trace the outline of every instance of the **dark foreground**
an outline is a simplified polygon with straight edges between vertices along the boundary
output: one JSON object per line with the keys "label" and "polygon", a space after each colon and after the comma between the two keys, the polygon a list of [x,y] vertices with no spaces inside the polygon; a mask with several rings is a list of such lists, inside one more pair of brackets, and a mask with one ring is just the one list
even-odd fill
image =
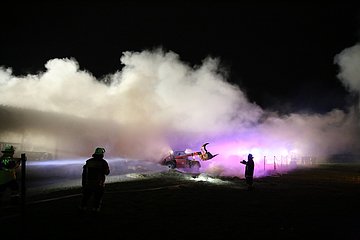
{"label": "dark foreground", "polygon": [[80,214],[77,208],[80,201],[80,189],[72,189],[28,197],[26,209],[11,207],[3,208],[0,226],[2,240],[8,235],[13,239],[146,239],[154,238],[159,239],[290,239],[360,239],[360,165],[321,165],[317,168],[300,169],[283,175],[276,174],[272,176],[255,180],[255,190],[248,191],[243,179],[235,178],[207,179],[211,181],[197,181],[189,175],[184,176],[176,172],[163,173],[152,176],[144,176],[137,180],[108,184],[106,190],[101,213],[97,215],[88,213]]}

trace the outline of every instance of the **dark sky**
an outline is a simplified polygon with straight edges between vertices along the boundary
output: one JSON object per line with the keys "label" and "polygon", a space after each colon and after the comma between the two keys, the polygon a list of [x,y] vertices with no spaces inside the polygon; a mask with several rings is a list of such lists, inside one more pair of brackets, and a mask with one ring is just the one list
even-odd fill
{"label": "dark sky", "polygon": [[0,16],[1,31],[0,44],[0,65],[13,68],[14,74],[36,73],[44,69],[44,63],[53,58],[73,57],[79,62],[81,69],[85,69],[98,77],[121,69],[120,58],[123,51],[139,51],[159,47],[179,54],[180,58],[191,65],[200,64],[206,56],[218,57],[223,65],[229,72],[229,81],[238,84],[246,93],[251,101],[264,108],[285,111],[297,111],[326,112],[334,108],[343,108],[347,103],[347,92],[336,76],[339,68],[333,63],[335,55],[359,42],[360,12],[359,4],[339,3],[308,3],[280,1],[241,3],[228,2],[216,3],[199,2],[195,4],[190,3],[172,2],[167,4],[162,2],[148,3],[123,2],[119,3],[101,2],[80,2],[75,3],[58,1],[54,3],[20,4],[7,5]]}

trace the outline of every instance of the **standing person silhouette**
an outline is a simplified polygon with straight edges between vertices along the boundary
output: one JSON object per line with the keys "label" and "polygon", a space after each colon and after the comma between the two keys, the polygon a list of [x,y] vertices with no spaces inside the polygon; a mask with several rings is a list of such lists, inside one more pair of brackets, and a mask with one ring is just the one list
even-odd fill
{"label": "standing person silhouette", "polygon": [[20,158],[14,158],[15,149],[12,145],[8,145],[1,151],[3,154],[0,158],[0,207],[1,205],[3,196],[2,196],[5,191],[9,188],[11,192],[10,193],[10,200],[12,204],[17,204],[19,203],[20,195],[19,188],[20,190],[19,184],[17,180],[17,171],[20,165]]}
{"label": "standing person silhouette", "polygon": [[248,161],[243,160],[239,163],[246,165],[245,170],[245,176],[246,182],[248,186],[248,190],[252,190],[253,188],[253,183],[254,165],[253,156],[252,154],[248,154]]}
{"label": "standing person silhouette", "polygon": [[82,210],[86,210],[88,206],[88,202],[92,196],[93,198],[92,207],[91,211],[99,213],[105,188],[105,176],[109,175],[110,171],[108,163],[104,158],[105,148],[98,147],[92,155],[92,158],[88,159],[83,167],[82,176],[82,199],[80,209]]}

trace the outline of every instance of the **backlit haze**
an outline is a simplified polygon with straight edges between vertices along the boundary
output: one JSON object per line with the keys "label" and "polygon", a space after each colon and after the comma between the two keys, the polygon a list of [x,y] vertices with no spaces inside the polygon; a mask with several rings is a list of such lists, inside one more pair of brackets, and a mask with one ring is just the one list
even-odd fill
{"label": "backlit haze", "polygon": [[276,159],[277,164],[288,164],[291,159],[307,157],[321,161],[334,154],[359,154],[359,128],[360,56],[360,45],[355,45],[334,56],[334,63],[339,66],[338,78],[348,90],[352,101],[346,109],[335,109],[324,114],[300,112],[284,115],[260,107],[255,103],[249,101],[245,93],[240,87],[229,82],[227,78],[228,74],[219,59],[205,57],[201,65],[194,66],[181,61],[177,53],[160,49],[137,52],[124,52],[120,59],[118,72],[110,73],[101,79],[97,79],[75,59],[51,59],[45,63],[46,71],[34,75],[14,76],[10,67],[0,67],[0,102],[1,108],[0,141],[18,143],[29,150],[52,152],[57,159],[90,157],[96,146],[106,147],[106,157],[111,158],[119,157],[157,162],[172,149],[199,151],[202,144],[209,142],[208,149],[213,154],[219,154],[216,158],[202,163],[205,171],[231,175],[236,175],[241,165],[239,161],[246,158],[248,153],[252,153],[257,166],[262,165],[264,160],[271,165]]}

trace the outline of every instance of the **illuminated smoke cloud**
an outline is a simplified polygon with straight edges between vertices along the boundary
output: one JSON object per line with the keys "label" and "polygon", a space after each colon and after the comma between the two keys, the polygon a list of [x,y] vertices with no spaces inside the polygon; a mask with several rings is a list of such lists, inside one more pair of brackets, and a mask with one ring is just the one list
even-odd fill
{"label": "illuminated smoke cloud", "polygon": [[[34,144],[39,137],[38,133],[51,135],[40,143],[46,145],[49,139],[57,138],[56,143],[52,144],[63,151],[70,148],[77,149],[84,149],[84,144],[89,146],[86,150],[91,151],[96,145],[106,145],[111,147],[112,153],[130,157],[149,157],[169,149],[168,140],[178,143],[184,141],[181,145],[189,144],[229,132],[243,124],[245,126],[257,121],[261,113],[260,108],[248,102],[242,91],[238,87],[227,82],[219,71],[218,60],[209,58],[205,60],[200,66],[191,67],[181,62],[178,55],[172,52],[165,53],[161,50],[134,52],[125,52],[120,61],[125,65],[121,71],[108,75],[103,79],[96,79],[91,73],[79,69],[79,65],[75,59],[52,59],[45,64],[46,71],[37,75],[13,76],[10,69],[3,68],[0,72],[1,96],[0,105],[35,110],[20,119],[12,129],[26,129],[26,139]],[[40,116],[50,112],[54,117],[45,122]],[[37,118],[43,124],[35,128],[33,118]]]}
{"label": "illuminated smoke cloud", "polygon": [[344,110],[335,109],[325,114],[317,114],[295,113],[284,115],[280,115],[275,112],[264,111],[259,123],[249,128],[236,132],[236,135],[232,136],[232,141],[227,140],[217,144],[217,148],[212,148],[216,152],[221,152],[222,156],[219,160],[208,163],[208,171],[219,173],[219,169],[223,169],[222,174],[234,175],[238,175],[243,172],[243,166],[239,165],[240,160],[245,159],[249,152],[253,153],[256,162],[255,175],[259,176],[267,173],[263,169],[263,163],[268,168],[272,169],[272,165],[276,162],[276,165],[287,164],[294,159],[298,162],[306,161],[310,159],[315,162],[326,161],[333,155],[344,154],[344,157],[349,157],[353,154],[352,160],[360,155],[360,119],[359,115],[360,71],[360,45],[358,44],[350,48],[346,49],[339,54],[335,56],[334,61],[339,65],[341,70],[338,76],[346,88],[354,95],[351,99],[355,100]]}
{"label": "illuminated smoke cloud", "polygon": [[284,115],[280,115],[275,112],[264,111],[261,119],[259,123],[250,128],[238,132],[232,137],[233,141],[223,141],[214,151],[223,153],[223,157],[219,161],[208,163],[210,173],[213,167],[217,173],[220,165],[225,166],[224,171],[231,175],[236,175],[243,171],[242,166],[238,164],[240,160],[245,159],[249,152],[253,153],[257,167],[255,170],[257,175],[263,175],[262,166],[264,162],[269,165],[275,163],[280,164],[284,162],[289,163],[292,159],[296,159],[298,163],[303,159],[314,159],[317,161],[325,161],[333,155],[340,154],[344,154],[350,156],[354,154],[358,156],[360,153],[360,131],[359,102],[358,102],[360,90],[360,45],[358,44],[350,48],[346,49],[339,54],[335,56],[334,60],[340,67],[339,78],[344,85],[350,92],[356,96],[346,110],[334,109],[326,114],[317,114],[295,113]]}
{"label": "illuminated smoke cloud", "polygon": [[360,44],[357,44],[352,47],[346,49],[342,51],[342,52],[335,56],[335,63],[339,64],[340,69],[340,73],[339,71],[338,77],[342,82],[346,88],[347,87],[351,92],[356,93],[358,97],[360,93]]}
{"label": "illuminated smoke cloud", "polygon": [[[251,152],[255,157],[257,175],[264,158],[271,164],[274,160],[288,162],[294,157],[309,156],[323,157],[333,154],[359,151],[358,140],[359,133],[358,113],[351,110],[346,112],[335,109],[323,115],[296,113],[282,116],[275,112],[269,112],[250,102],[239,87],[228,82],[218,59],[207,58],[198,66],[191,66],[181,61],[178,54],[157,49],[153,51],[126,52],[121,56],[122,69],[101,79],[97,79],[88,71],[80,70],[79,65],[75,59],[52,59],[45,64],[46,71],[36,75],[14,76],[9,68],[1,68],[0,72],[1,116],[1,141],[22,142],[32,148],[55,150],[61,156],[90,156],[95,146],[104,146],[107,150],[107,156],[117,156],[157,161],[172,148],[176,150],[191,149],[197,152],[203,143],[210,142],[208,149],[219,156],[202,164],[207,171],[222,174],[238,175],[243,173],[240,162]],[[359,91],[358,76],[358,68],[340,73],[341,80],[354,91]],[[345,58],[337,57],[340,66],[345,69],[353,63],[352,58]],[[14,121],[8,121],[7,117],[11,117]]]}

